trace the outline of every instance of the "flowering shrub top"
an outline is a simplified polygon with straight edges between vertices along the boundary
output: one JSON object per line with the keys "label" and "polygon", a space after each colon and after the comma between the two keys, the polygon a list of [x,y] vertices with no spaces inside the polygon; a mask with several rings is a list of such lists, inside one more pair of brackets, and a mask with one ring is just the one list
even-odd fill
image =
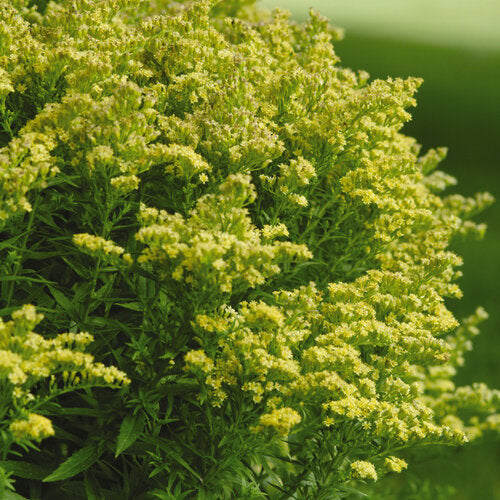
{"label": "flowering shrub top", "polygon": [[[303,26],[292,23],[287,12],[260,13],[247,2],[110,0],[32,2],[17,0],[0,5],[0,220],[2,224],[2,312],[10,312],[31,301],[46,315],[40,335],[31,331],[41,319],[32,306],[23,306],[0,331],[0,375],[10,382],[2,400],[3,461],[16,441],[26,448],[59,428],[53,439],[72,449],[70,457],[57,445],[21,455],[32,466],[50,463],[42,491],[46,498],[66,498],[71,476],[74,491],[94,491],[111,498],[278,498],[342,498],[361,483],[407,467],[397,452],[427,444],[460,444],[498,426],[499,393],[480,385],[456,388],[452,379],[485,313],[482,308],[460,325],[447,308],[445,299],[462,295],[455,281],[461,261],[448,247],[456,234],[484,234],[484,226],[470,219],[493,200],[487,193],[468,198],[440,193],[456,180],[436,168],[445,155],[444,148],[421,154],[417,141],[402,134],[420,79],[369,80],[368,74],[340,67],[332,43],[340,35],[316,12]],[[15,464],[0,464],[28,493]],[[55,375],[61,371],[66,389],[59,392]],[[39,318],[17,330],[20,318]],[[80,409],[85,419],[67,422]],[[100,385],[122,389],[111,395]],[[118,467],[125,477],[110,472]]]}

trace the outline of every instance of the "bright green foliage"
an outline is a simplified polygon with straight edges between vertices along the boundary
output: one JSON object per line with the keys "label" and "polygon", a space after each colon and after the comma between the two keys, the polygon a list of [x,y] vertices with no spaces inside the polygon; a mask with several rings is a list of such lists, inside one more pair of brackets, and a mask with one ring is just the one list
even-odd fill
{"label": "bright green foliage", "polygon": [[340,67],[332,43],[340,36],[314,11],[305,25],[293,24],[286,12],[261,13],[247,1],[90,0],[20,1],[0,4],[0,127],[1,315],[12,314],[13,321],[0,324],[0,377],[5,379],[0,401],[3,442],[0,480],[28,498],[241,499],[335,499],[370,490],[371,483],[408,467],[401,453],[431,444],[458,445],[499,428],[500,393],[483,386],[455,387],[453,378],[485,312],[481,309],[460,325],[447,308],[445,301],[462,295],[456,282],[461,259],[448,249],[453,237],[470,233],[482,236],[485,228],[470,219],[493,201],[487,193],[473,199],[439,194],[456,180],[435,169],[446,154],[442,148],[420,155],[420,145],[402,134],[420,79],[369,80],[368,74]]}

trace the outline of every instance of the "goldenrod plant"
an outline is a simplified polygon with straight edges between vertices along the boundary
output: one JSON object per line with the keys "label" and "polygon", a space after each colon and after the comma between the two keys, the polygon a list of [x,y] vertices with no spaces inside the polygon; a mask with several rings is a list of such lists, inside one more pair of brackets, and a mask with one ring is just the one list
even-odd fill
{"label": "goldenrod plant", "polygon": [[304,25],[294,23],[286,11],[262,12],[250,1],[88,0],[15,0],[0,2],[0,214],[1,227],[0,418],[0,499],[281,499],[391,498],[388,477],[403,472],[426,446],[458,446],[499,429],[500,392],[481,384],[457,388],[453,379],[486,313],[482,308],[460,323],[448,309],[449,301],[459,297],[460,258],[449,249],[453,238],[483,235],[485,227],[471,219],[493,201],[487,192],[473,198],[441,194],[456,179],[436,169],[446,152],[442,148],[421,154],[418,142],[402,133],[421,81],[417,78],[377,80],[341,66],[333,45],[342,35],[315,11]]}

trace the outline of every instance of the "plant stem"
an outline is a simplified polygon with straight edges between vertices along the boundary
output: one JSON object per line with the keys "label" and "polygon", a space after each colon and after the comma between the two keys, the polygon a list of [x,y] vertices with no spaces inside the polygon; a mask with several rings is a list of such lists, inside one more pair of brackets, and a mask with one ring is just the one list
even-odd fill
{"label": "plant stem", "polygon": [[19,259],[15,262],[11,277],[13,278],[9,285],[6,301],[6,307],[10,307],[14,291],[15,284],[15,280],[21,268],[24,259],[24,255],[26,251],[28,239],[30,235],[33,225],[36,211],[38,207],[40,196],[39,192],[37,192],[30,214],[29,213],[28,225],[21,244]]}

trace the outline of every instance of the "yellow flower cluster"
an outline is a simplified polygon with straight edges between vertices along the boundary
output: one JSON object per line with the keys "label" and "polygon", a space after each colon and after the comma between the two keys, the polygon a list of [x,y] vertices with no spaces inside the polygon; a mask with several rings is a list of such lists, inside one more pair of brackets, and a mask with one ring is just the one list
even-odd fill
{"label": "yellow flower cluster", "polygon": [[394,456],[390,456],[385,458],[384,464],[385,466],[389,471],[398,473],[403,471],[403,470],[407,468],[407,462],[404,460]]}
{"label": "yellow flower cluster", "polygon": [[50,153],[55,146],[54,142],[46,135],[34,132],[30,132],[14,139],[6,146],[0,148],[0,222],[1,226],[12,215],[26,211],[31,211],[32,207],[26,196],[27,192],[31,189],[45,187],[47,178],[55,175],[60,170],[54,164]]}
{"label": "yellow flower cluster", "polygon": [[[151,99],[136,94],[140,101],[134,100],[133,93],[137,86],[113,73],[113,68],[122,65],[128,66],[135,75],[142,75],[140,63],[129,61],[126,48],[138,47],[143,37],[126,29],[126,24],[115,17],[127,2],[132,7],[140,5],[141,1],[119,2],[83,2],[81,11],[68,4],[50,2],[43,17],[23,0],[2,3],[0,10],[0,118],[7,140],[0,136],[0,222],[13,215],[31,209],[25,195],[29,190],[44,187],[47,178],[56,174],[58,170],[56,158],[50,154],[57,144],[66,144],[72,150],[65,162],[77,166],[89,155],[86,168],[108,163],[118,171],[134,173],[143,168],[148,157],[147,142],[155,138],[158,133],[151,134],[148,124],[154,117],[151,112]],[[38,111],[34,120],[30,122],[32,111],[25,115],[19,113],[23,108]],[[136,114],[134,121],[127,121],[134,109]],[[124,137],[128,138],[127,147],[121,142]],[[64,90],[67,95],[59,102]],[[66,36],[69,29],[73,36]],[[13,97],[12,103],[5,98]],[[99,103],[92,98],[99,97]]]}
{"label": "yellow flower cluster", "polygon": [[185,146],[176,144],[172,144],[164,148],[163,154],[165,161],[169,163],[168,167],[166,169],[166,173],[174,173],[179,176],[189,179],[195,175],[206,171],[210,171],[210,165],[206,162],[202,156],[195,152],[193,148],[189,146]]}
{"label": "yellow flower cluster", "polygon": [[260,179],[264,188],[279,198],[281,196],[288,200],[292,205],[299,206],[307,206],[308,202],[306,197],[300,193],[303,187],[309,185],[311,180],[316,174],[314,167],[309,161],[300,156],[296,159],[292,159],[288,164],[282,164],[278,165],[279,175],[267,175],[261,174]]}
{"label": "yellow flower cluster", "polygon": [[33,332],[33,328],[43,319],[43,315],[37,313],[33,305],[26,305],[12,314],[12,320],[5,322],[0,319],[0,378],[11,392],[11,402],[22,417],[11,422],[10,429],[16,438],[26,437],[39,440],[54,433],[50,421],[44,417],[28,412],[31,405],[40,402],[35,394],[30,392],[35,385],[44,381],[50,381],[50,394],[57,392],[57,384],[62,383],[63,387],[96,386],[108,386],[117,388],[131,382],[126,375],[115,367],[94,362],[93,356],[84,352],[85,347],[94,339],[89,333],[63,333],[51,338],[46,338],[39,334]]}
{"label": "yellow flower cluster", "polygon": [[454,384],[446,386],[439,391],[431,385],[429,393],[436,395],[430,399],[428,403],[433,409],[438,419],[445,425],[464,433],[471,440],[478,438],[486,431],[493,431],[498,432],[500,428],[500,391],[488,388],[485,384],[478,383],[468,386],[455,388]]}
{"label": "yellow flower cluster", "polygon": [[110,183],[113,188],[117,189],[120,193],[125,194],[131,191],[138,189],[140,180],[137,176],[132,174],[133,175],[128,175],[118,176],[111,179]]}
{"label": "yellow flower cluster", "polygon": [[377,482],[378,476],[375,467],[372,462],[357,460],[359,461],[352,462],[350,466],[352,470],[353,476],[358,478],[365,479],[370,479]]}
{"label": "yellow flower cluster", "polygon": [[[154,90],[144,96],[138,85],[125,77],[109,76],[106,87],[100,90],[97,94],[73,92],[65,96],[60,103],[52,103],[27,124],[24,130],[38,130],[59,143],[69,147],[71,154],[66,158],[67,162],[77,170],[82,169],[90,173],[103,172],[110,177],[122,174],[132,176],[148,170],[151,166],[162,162],[164,154],[162,145],[150,145],[161,134],[153,124],[157,116],[157,112],[154,108],[156,97]],[[113,95],[107,95],[112,87]]]}
{"label": "yellow flower cluster", "polygon": [[86,233],[82,233],[73,235],[73,243],[90,254],[95,256],[104,255],[114,257],[120,257],[124,252],[124,248],[114,244],[114,243],[101,237],[92,235]]}
{"label": "yellow flower cluster", "polygon": [[372,271],[350,284],[331,284],[327,299],[312,285],[290,292],[275,292],[276,305],[272,306],[262,302],[241,302],[239,311],[225,309],[215,316],[199,315],[194,325],[199,339],[208,343],[211,333],[217,332],[221,351],[205,380],[213,395],[215,404],[220,405],[228,395],[225,386],[240,386],[251,395],[254,402],[268,401],[268,407],[287,406],[299,401],[324,408],[324,425],[332,428],[350,418],[359,421],[374,435],[402,443],[417,441],[424,438],[457,442],[466,439],[462,433],[435,422],[432,409],[417,400],[422,390],[414,373],[414,365],[446,361],[447,344],[434,336],[457,326],[449,311],[435,302],[436,295],[431,288],[419,283],[421,293],[418,298],[413,292],[416,283],[396,273]]}
{"label": "yellow flower cluster", "polygon": [[26,419],[13,421],[10,425],[9,428],[15,439],[19,441],[27,439],[32,440],[40,441],[45,438],[54,435],[54,430],[51,421],[47,418],[37,414],[29,413]]}
{"label": "yellow flower cluster", "polygon": [[179,214],[170,214],[143,206],[140,215],[143,226],[136,235],[137,240],[146,245],[138,261],[144,266],[157,268],[165,279],[172,278],[177,281],[183,280],[196,290],[208,288],[227,293],[262,285],[268,277],[280,272],[279,262],[310,259],[312,255],[305,245],[300,245],[285,241],[269,242],[273,237],[284,235],[286,229],[279,225],[275,228],[267,227],[261,230],[254,226],[245,206],[255,200],[255,191],[248,175],[232,174],[219,187],[219,194],[207,194],[199,198],[194,208],[186,219]]}
{"label": "yellow flower cluster", "polygon": [[213,366],[213,361],[208,357],[206,355],[203,350],[193,350],[186,353],[185,360],[186,364],[185,366],[186,370],[191,370],[200,369],[203,373],[208,374],[212,370]]}
{"label": "yellow flower cluster", "polygon": [[276,409],[269,413],[261,415],[259,420],[260,424],[255,430],[259,431],[266,427],[272,427],[281,436],[287,436],[289,433],[291,428],[301,422],[301,418],[298,412],[290,408],[279,408],[281,409]]}
{"label": "yellow flower cluster", "polygon": [[5,97],[10,93],[14,91],[14,87],[12,86],[11,81],[9,77],[7,72],[2,68],[0,68],[0,101],[3,108],[5,105]]}

